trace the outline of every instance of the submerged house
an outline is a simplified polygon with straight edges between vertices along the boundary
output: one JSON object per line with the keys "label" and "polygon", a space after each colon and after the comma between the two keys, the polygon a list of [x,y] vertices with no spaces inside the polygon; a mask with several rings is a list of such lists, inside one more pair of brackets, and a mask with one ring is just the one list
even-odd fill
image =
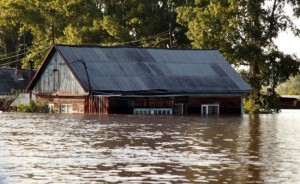
{"label": "submerged house", "polygon": [[86,45],[63,45],[57,44],[52,47],[39,70],[36,74],[28,87],[39,101],[48,103],[50,108],[56,112],[65,113],[100,113],[109,114],[113,113],[124,114],[242,114],[242,95],[251,91],[251,87],[247,84],[221,55],[217,50],[169,49],[145,48],[111,47],[106,47]]}
{"label": "submerged house", "polygon": [[10,106],[14,101],[15,106],[16,105],[20,102],[25,103],[29,102],[29,94],[24,93],[30,81],[31,75],[32,77],[34,73],[35,72],[30,70],[24,69],[4,68],[0,67],[0,111],[5,111],[9,110]]}

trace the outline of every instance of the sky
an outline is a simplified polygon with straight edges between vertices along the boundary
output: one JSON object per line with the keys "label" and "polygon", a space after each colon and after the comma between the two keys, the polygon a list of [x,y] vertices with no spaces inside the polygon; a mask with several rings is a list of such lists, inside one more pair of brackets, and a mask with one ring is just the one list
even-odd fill
{"label": "sky", "polygon": [[[287,54],[296,54],[300,59],[300,37],[298,37],[294,36],[292,32],[289,30],[281,33],[280,33],[279,37],[275,40],[275,43],[278,47],[280,51],[282,51]],[[298,26],[300,29],[300,20],[298,20]]]}
{"label": "sky", "polygon": [[[279,37],[275,40],[275,44],[277,45],[280,51],[282,51],[287,54],[296,54],[300,59],[300,37],[295,37],[291,31],[289,30],[286,31],[281,33],[280,33]],[[290,16],[291,16],[293,21],[297,26],[299,29],[300,27],[300,18],[292,17],[292,11],[291,7],[287,7],[286,10]]]}

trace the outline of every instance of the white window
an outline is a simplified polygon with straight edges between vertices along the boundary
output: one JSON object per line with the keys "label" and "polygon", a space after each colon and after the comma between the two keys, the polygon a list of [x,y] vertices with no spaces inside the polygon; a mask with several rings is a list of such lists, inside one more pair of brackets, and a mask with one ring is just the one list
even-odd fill
{"label": "white window", "polygon": [[218,115],[219,113],[219,104],[205,104],[201,106],[201,111],[202,109],[201,114],[204,115]]}
{"label": "white window", "polygon": [[172,115],[173,113],[173,109],[171,108],[135,108],[134,110],[134,114],[147,115]]}
{"label": "white window", "polygon": [[73,113],[73,108],[72,104],[61,104],[61,113]]}

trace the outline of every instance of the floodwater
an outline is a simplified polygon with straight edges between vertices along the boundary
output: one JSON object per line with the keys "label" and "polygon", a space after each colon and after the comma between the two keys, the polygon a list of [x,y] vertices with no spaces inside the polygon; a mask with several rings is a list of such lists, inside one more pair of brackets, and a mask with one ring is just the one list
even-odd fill
{"label": "floodwater", "polygon": [[0,184],[45,183],[173,183],[283,183],[300,183],[300,111],[294,110],[285,110],[278,114],[251,116],[251,115],[218,117],[184,116],[155,116],[87,115],[43,114],[0,113]]}

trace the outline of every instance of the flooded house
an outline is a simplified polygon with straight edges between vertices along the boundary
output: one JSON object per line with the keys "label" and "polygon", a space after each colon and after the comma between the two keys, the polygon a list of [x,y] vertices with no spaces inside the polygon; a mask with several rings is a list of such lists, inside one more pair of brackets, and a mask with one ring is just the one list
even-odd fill
{"label": "flooded house", "polygon": [[92,45],[68,45],[56,44],[51,48],[41,66],[28,87],[39,101],[48,103],[50,108],[55,112],[66,113],[92,113],[115,114],[226,114],[242,114],[242,99],[244,94],[251,92],[251,87],[246,83],[217,50],[175,49],[141,48],[119,47],[104,47]]}
{"label": "flooded house", "polygon": [[30,81],[30,78],[34,75],[34,71],[33,71],[26,69],[4,68],[0,67],[0,111],[5,111],[9,110],[12,104],[17,105],[19,104],[17,103],[28,103],[29,101],[29,93],[25,93],[27,87]]}

